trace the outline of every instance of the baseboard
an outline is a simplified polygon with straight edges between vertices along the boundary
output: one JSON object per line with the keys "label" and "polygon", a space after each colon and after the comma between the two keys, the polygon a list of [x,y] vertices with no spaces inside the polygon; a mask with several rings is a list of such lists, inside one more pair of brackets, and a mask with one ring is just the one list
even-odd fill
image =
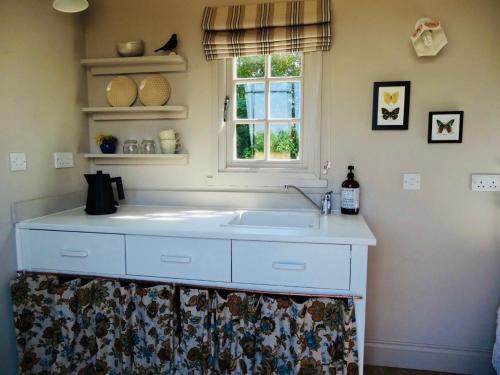
{"label": "baseboard", "polygon": [[459,374],[484,375],[495,375],[491,362],[492,356],[492,352],[487,350],[445,346],[376,340],[367,340],[365,344],[365,363],[369,365],[395,367],[423,370],[447,372]]}

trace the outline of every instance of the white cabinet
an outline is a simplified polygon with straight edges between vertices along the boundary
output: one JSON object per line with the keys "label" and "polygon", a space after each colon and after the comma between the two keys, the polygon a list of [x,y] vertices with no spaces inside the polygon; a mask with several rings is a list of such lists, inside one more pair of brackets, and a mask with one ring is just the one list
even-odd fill
{"label": "white cabinet", "polygon": [[[355,301],[358,342],[359,367],[363,369],[367,268],[367,245],[297,242],[264,241],[234,238],[228,235],[223,239],[213,239],[141,234],[109,234],[70,232],[59,230],[17,229],[19,270],[99,275],[137,280],[154,280],[203,287],[237,289],[266,292],[352,296],[358,296]],[[113,231],[119,228],[114,226]]]}
{"label": "white cabinet", "polygon": [[42,271],[46,272],[51,271],[65,273],[83,273],[103,275],[125,275],[125,248],[124,235],[51,231],[35,230],[24,230],[21,238],[22,244],[22,257],[25,270]]}
{"label": "white cabinet", "polygon": [[126,236],[126,243],[127,275],[160,277],[181,279],[231,282],[231,240],[202,239],[167,237],[131,236]]}
{"label": "white cabinet", "polygon": [[350,246],[345,245],[271,242],[257,241],[241,241],[237,240],[232,243],[233,267],[233,282],[240,283],[276,285],[302,287],[348,290],[350,282]]}

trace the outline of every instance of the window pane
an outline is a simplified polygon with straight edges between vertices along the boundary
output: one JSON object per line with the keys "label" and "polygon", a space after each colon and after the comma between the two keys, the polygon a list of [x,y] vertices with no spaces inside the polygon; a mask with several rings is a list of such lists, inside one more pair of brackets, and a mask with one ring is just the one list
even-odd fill
{"label": "window pane", "polygon": [[270,118],[296,118],[301,116],[300,110],[301,96],[301,86],[299,81],[293,82],[286,82],[270,83]]}
{"label": "window pane", "polygon": [[264,160],[264,124],[236,124],[236,159],[243,159]]}
{"label": "window pane", "polygon": [[301,75],[302,60],[300,53],[293,53],[289,54],[271,54],[271,77],[296,77]]}
{"label": "window pane", "polygon": [[270,159],[277,160],[295,160],[299,158],[300,129],[300,125],[296,123],[290,124],[270,124]]}
{"label": "window pane", "polygon": [[257,118],[261,119],[265,117],[265,98],[264,91],[265,87],[264,83],[245,83],[245,84],[236,84],[237,108],[236,118],[241,119],[253,119]]}
{"label": "window pane", "polygon": [[264,77],[265,73],[265,58],[263,54],[258,56],[241,57],[236,59],[236,78],[259,78]]}

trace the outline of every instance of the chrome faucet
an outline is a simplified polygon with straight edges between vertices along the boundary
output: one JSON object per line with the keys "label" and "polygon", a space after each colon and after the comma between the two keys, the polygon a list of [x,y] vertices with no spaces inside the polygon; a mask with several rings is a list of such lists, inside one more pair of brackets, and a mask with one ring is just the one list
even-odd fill
{"label": "chrome faucet", "polygon": [[284,186],[285,190],[294,189],[320,210],[322,216],[323,215],[330,215],[332,210],[332,191],[330,191],[322,195],[321,204],[322,205],[319,205],[314,201],[302,190],[298,187],[294,185],[286,185]]}

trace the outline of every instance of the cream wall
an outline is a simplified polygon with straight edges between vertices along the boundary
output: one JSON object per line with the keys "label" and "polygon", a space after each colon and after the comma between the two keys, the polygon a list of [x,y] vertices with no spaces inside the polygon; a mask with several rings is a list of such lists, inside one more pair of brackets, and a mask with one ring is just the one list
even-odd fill
{"label": "cream wall", "polygon": [[[88,168],[88,164],[79,154],[88,140],[88,129],[79,110],[86,98],[85,77],[79,65],[79,60],[84,53],[84,35],[81,17],[62,14],[53,10],[49,1],[31,0],[1,0],[0,5],[0,160],[0,361],[2,374],[16,374],[15,343],[11,317],[11,305],[9,293],[9,282],[16,271],[13,224],[11,218],[11,203],[19,201],[61,194],[82,189],[82,175]],[[52,155],[53,151],[73,151],[75,155],[75,168],[64,170],[54,170]],[[23,172],[9,172],[9,152],[27,152],[28,169]]]}
{"label": "cream wall", "polygon": [[[326,76],[331,105],[325,115],[333,130],[334,164],[339,167],[354,163],[363,187],[363,212],[378,240],[378,246],[370,253],[368,286],[367,339],[373,341],[368,350],[369,359],[393,363],[404,360],[415,364],[465,373],[487,374],[494,333],[495,314],[500,301],[500,196],[496,193],[475,193],[470,190],[470,174],[474,172],[499,173],[500,105],[500,2],[495,0],[475,1],[464,0],[392,1],[335,1],[335,44],[324,65],[331,67]],[[400,132],[374,132],[370,130],[371,82],[384,80],[411,80],[412,88],[409,130]],[[450,42],[436,59],[417,59],[407,40],[415,20],[427,15],[442,21]],[[427,144],[427,112],[437,110],[465,110],[464,139],[462,144]],[[418,192],[402,191],[401,172],[419,172],[422,176],[422,190]],[[343,168],[334,168],[333,179],[337,184],[344,176]],[[394,354],[394,358],[386,358],[386,352]]]}
{"label": "cream wall", "polygon": [[[499,195],[495,193],[472,193],[469,186],[471,172],[500,173],[498,150],[500,107],[500,3],[496,0],[356,0],[333,0],[334,41],[332,50],[324,54],[322,160],[333,160],[333,168],[328,177],[330,185],[336,189],[345,176],[347,164],[354,164],[362,187],[362,211],[377,237],[379,246],[370,250],[367,337],[369,341],[368,362],[470,372],[486,368],[493,340],[496,308],[500,302]],[[107,168],[111,173],[123,176],[127,187],[137,189],[206,189],[205,176],[210,173],[211,96],[216,92],[211,84],[212,64],[205,61],[202,54],[200,25],[203,7],[207,5],[243,3],[254,1],[166,0],[109,0],[94,2],[86,18],[87,57],[113,56],[116,41],[141,38],[146,41],[148,54],[174,32],[179,34],[178,52],[188,59],[188,73],[168,76],[174,86],[171,104],[188,104],[190,119],[170,123],[99,125],[93,131],[110,131],[123,137],[155,136],[159,129],[172,126],[181,132],[191,159],[187,167],[121,167]],[[412,88],[409,131],[371,131],[372,83],[380,80],[411,80]],[[429,15],[443,21],[450,43],[437,58],[417,59],[409,43],[409,37],[416,19]],[[430,110],[465,110],[464,144],[427,145],[427,117]],[[402,172],[417,172],[422,174],[422,191],[408,192],[401,189]],[[102,102],[102,84],[91,89]]]}
{"label": "cream wall", "polygon": [[[362,210],[380,243],[369,253],[368,362],[428,368],[481,373],[493,340],[495,311],[500,301],[499,194],[470,192],[470,172],[500,172],[498,150],[500,107],[498,89],[500,82],[500,3],[495,0],[409,0],[359,1],[337,0],[333,1],[334,47],[324,55],[322,160],[333,160],[334,167],[327,179],[334,188],[344,179],[346,165],[354,162],[363,190]],[[52,166],[52,151],[84,151],[87,147],[86,126],[78,109],[85,103],[84,79],[78,61],[84,51],[83,26],[77,17],[54,12],[49,1],[25,0],[5,0],[0,3],[0,90],[1,128],[0,146],[4,162],[0,164],[0,361],[3,373],[15,373],[15,353],[8,295],[8,281],[15,273],[15,262],[10,202],[79,190],[83,187],[81,176],[89,166],[77,155],[75,169],[55,170]],[[85,17],[87,57],[113,56],[115,41],[139,38],[147,40],[149,53],[175,31],[180,35],[179,52],[188,59],[189,71],[170,78],[174,88],[172,103],[189,105],[189,119],[172,124],[181,132],[191,159],[188,167],[135,167],[107,168],[111,173],[122,175],[129,189],[206,189],[205,176],[210,173],[211,94],[211,66],[202,57],[200,22],[204,5],[228,3],[228,1],[194,0],[150,0],[143,2],[128,0],[94,1]],[[410,130],[402,132],[371,132],[371,108],[372,82],[379,80],[412,80]],[[409,45],[408,36],[416,19],[426,15],[442,20],[450,42],[437,59],[417,60]],[[428,145],[426,139],[428,110],[460,109],[465,111],[464,144]],[[171,124],[162,122],[151,124],[125,124],[109,130],[127,136],[146,137]],[[422,192],[403,192],[400,187],[400,173],[409,171],[422,173]],[[8,172],[8,152],[25,151],[28,157],[28,171],[15,173]]]}

